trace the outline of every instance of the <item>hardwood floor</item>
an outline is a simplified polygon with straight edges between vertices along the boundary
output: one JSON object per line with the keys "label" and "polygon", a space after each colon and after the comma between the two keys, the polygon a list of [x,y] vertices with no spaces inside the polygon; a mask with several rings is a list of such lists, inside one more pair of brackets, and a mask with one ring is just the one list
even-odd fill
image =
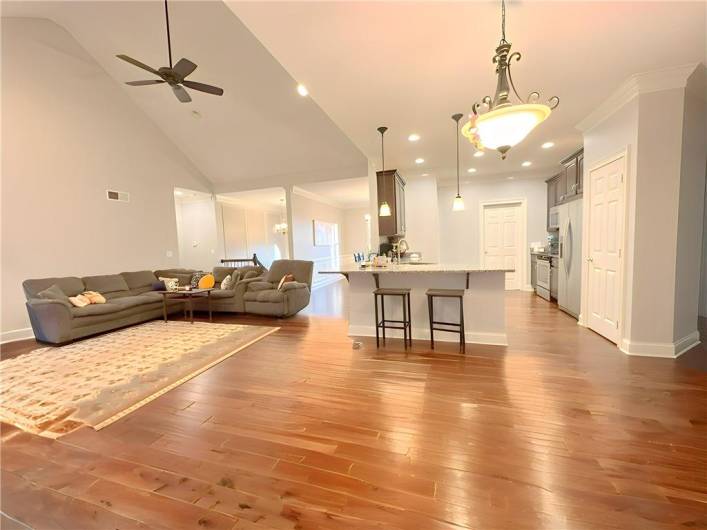
{"label": "hardwood floor", "polygon": [[[416,341],[412,351],[403,351],[401,341],[390,340],[386,349],[375,350],[375,340],[363,339],[361,349],[353,349],[343,319],[322,316],[338,304],[329,291],[330,302],[315,302],[316,311],[285,320],[219,315],[218,322],[274,323],[282,329],[103,430],[84,429],[53,442],[4,426],[2,453],[2,528],[129,529],[462,529],[622,529],[707,528],[707,374],[679,361],[629,357],[543,300],[527,293],[508,294],[509,347],[468,345],[466,357],[458,354],[456,344],[440,344],[433,354],[425,343]],[[4,355],[15,355],[36,347],[27,341],[6,347]],[[700,346],[689,355],[702,358],[707,352]]]}

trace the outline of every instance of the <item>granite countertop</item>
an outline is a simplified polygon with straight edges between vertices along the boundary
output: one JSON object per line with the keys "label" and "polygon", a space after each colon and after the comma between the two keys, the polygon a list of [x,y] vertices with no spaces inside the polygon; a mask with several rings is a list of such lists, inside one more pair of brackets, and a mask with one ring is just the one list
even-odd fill
{"label": "granite countertop", "polygon": [[354,263],[349,265],[343,265],[336,269],[319,271],[320,274],[378,273],[472,273],[495,272],[514,272],[515,269],[499,268],[490,268],[474,266],[463,264],[389,264],[385,267],[371,267],[361,268]]}
{"label": "granite countertop", "polygon": [[531,251],[530,254],[533,255],[542,256],[559,257],[559,256],[556,252],[555,254],[545,251],[541,252]]}

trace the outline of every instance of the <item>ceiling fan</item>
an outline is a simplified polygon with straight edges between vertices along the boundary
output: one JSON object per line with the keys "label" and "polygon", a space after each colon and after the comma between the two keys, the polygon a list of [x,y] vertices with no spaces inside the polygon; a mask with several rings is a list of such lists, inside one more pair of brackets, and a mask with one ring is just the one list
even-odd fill
{"label": "ceiling fan", "polygon": [[162,67],[155,69],[141,62],[126,55],[122,54],[116,56],[123,60],[160,77],[161,79],[134,81],[125,82],[132,86],[142,86],[168,83],[179,101],[185,103],[192,101],[191,97],[184,87],[188,87],[192,89],[210,94],[221,96],[224,92],[222,88],[217,87],[199,82],[191,81],[184,79],[188,76],[197,68],[196,64],[185,58],[181,59],[173,66],[172,57],[170,31],[167,0],[165,0],[165,11],[167,38],[169,61],[169,67]]}

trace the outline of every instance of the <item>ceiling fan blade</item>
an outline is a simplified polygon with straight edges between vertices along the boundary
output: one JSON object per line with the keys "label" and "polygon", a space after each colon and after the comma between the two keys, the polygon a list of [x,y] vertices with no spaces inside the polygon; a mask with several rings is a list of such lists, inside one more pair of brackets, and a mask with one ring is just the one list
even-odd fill
{"label": "ceiling fan blade", "polygon": [[197,65],[185,58],[181,58],[171,70],[183,79],[193,72],[197,67]]}
{"label": "ceiling fan blade", "polygon": [[201,91],[207,93],[215,95],[223,95],[224,92],[222,88],[217,87],[197,82],[189,81],[186,80],[182,82],[186,86],[195,90]]}
{"label": "ceiling fan blade", "polygon": [[192,100],[190,96],[186,90],[182,86],[178,85],[170,85],[175,95],[179,100],[180,102],[185,103],[191,102]]}
{"label": "ceiling fan blade", "polygon": [[126,82],[127,85],[136,86],[141,86],[158,84],[165,83],[165,81],[163,80],[143,80],[139,81],[134,81]]}
{"label": "ceiling fan blade", "polygon": [[158,71],[147,65],[141,62],[126,55],[120,54],[115,56],[127,62],[161,77]]}

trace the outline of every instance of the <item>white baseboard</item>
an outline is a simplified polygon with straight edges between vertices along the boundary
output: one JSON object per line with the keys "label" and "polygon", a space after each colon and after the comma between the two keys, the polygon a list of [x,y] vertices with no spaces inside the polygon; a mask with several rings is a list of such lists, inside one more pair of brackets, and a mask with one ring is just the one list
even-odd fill
{"label": "white baseboard", "polygon": [[631,341],[624,339],[621,340],[620,350],[629,355],[675,359],[687,351],[700,343],[700,335],[697,330],[677,341],[670,343],[654,343]]}
{"label": "white baseboard", "polygon": [[[467,343],[490,345],[508,346],[507,335],[503,333],[471,332],[465,332],[465,338]],[[356,336],[375,337],[375,326],[349,326],[348,332],[349,336]],[[458,335],[453,333],[436,332],[435,335],[435,341],[444,342],[459,342]],[[413,331],[412,338],[418,340],[430,340],[430,333],[428,329],[416,329],[413,325]],[[386,330],[386,336],[390,338],[402,338],[402,331],[398,330]]]}
{"label": "white baseboard", "polygon": [[532,285],[531,284],[527,284],[520,290],[528,292],[534,292],[534,289]]}
{"label": "white baseboard", "polygon": [[35,338],[31,327],[7,331],[0,333],[0,343],[7,343],[22,340],[30,339]]}

